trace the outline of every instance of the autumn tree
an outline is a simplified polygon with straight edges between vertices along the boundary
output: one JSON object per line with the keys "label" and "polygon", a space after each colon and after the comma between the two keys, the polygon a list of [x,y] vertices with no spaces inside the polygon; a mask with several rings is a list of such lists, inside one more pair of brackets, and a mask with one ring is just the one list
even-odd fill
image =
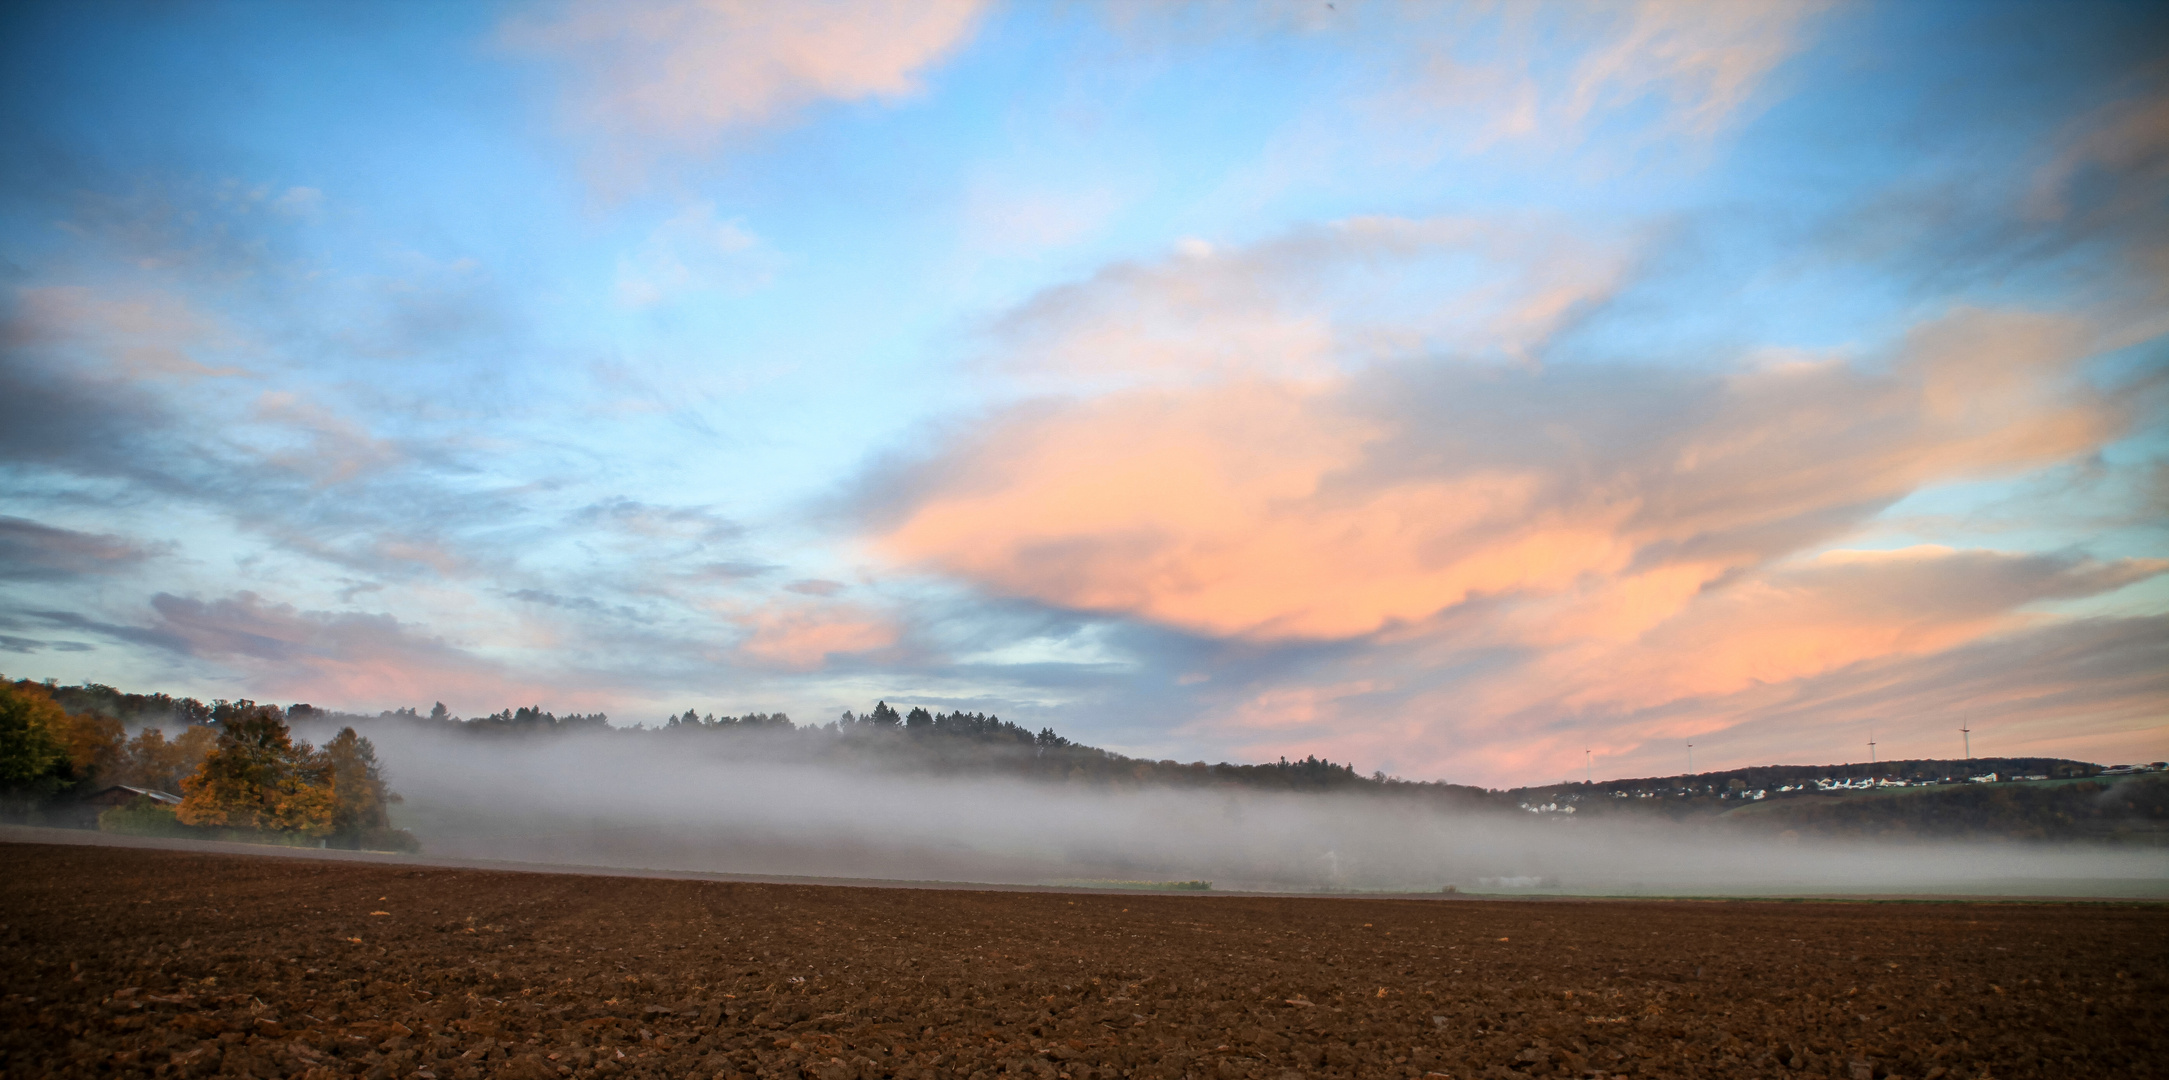
{"label": "autumn tree", "polygon": [[188,725],[174,738],[169,740],[160,728],[145,728],[125,744],[118,765],[108,779],[114,783],[178,793],[184,780],[196,771],[216,742],[216,731],[208,725]]}
{"label": "autumn tree", "polygon": [[331,833],[336,804],[329,757],[294,739],[279,708],[245,701],[219,704],[221,731],[213,748],[193,775],[182,781],[183,800],[176,813],[183,824],[297,833],[318,838]]}
{"label": "autumn tree", "polygon": [[12,791],[41,794],[49,793],[67,782],[70,762],[63,734],[67,726],[67,715],[38,684],[12,683],[0,678],[0,786]]}
{"label": "autumn tree", "polygon": [[0,785],[23,795],[50,796],[91,781],[104,783],[121,770],[126,742],[120,721],[112,716],[88,711],[71,713],[47,686],[25,681],[11,683],[0,678]]}
{"label": "autumn tree", "polygon": [[106,782],[117,772],[122,761],[127,740],[120,720],[105,714],[88,712],[64,713],[58,734],[67,752],[73,779]]}

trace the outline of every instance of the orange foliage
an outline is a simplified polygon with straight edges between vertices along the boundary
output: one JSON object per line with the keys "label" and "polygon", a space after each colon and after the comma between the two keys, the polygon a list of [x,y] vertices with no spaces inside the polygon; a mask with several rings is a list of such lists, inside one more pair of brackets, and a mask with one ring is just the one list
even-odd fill
{"label": "orange foliage", "polygon": [[304,742],[296,743],[276,708],[241,701],[232,708],[215,745],[194,774],[182,782],[184,797],[176,815],[183,824],[292,832],[318,837],[332,833],[335,802],[329,759]]}

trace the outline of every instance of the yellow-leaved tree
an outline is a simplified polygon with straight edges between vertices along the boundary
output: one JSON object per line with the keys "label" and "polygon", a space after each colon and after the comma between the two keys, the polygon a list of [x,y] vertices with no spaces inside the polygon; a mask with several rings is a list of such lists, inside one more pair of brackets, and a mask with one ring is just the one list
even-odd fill
{"label": "yellow-leaved tree", "polygon": [[321,838],[333,832],[335,803],[329,758],[304,742],[295,742],[279,708],[243,701],[221,706],[221,734],[194,774],[182,781],[183,800],[176,814],[183,824],[246,829]]}

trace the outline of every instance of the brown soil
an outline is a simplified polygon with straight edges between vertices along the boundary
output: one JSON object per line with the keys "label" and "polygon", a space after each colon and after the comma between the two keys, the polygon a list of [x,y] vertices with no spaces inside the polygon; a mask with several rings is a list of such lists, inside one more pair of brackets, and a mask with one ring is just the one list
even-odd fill
{"label": "brown soil", "polygon": [[729,1077],[992,1077],[1581,1076],[2092,1077],[2161,1075],[2169,1060],[2169,910],[2147,906],[1370,900],[936,891],[533,874],[110,848],[0,844],[0,1066],[8,1076]]}

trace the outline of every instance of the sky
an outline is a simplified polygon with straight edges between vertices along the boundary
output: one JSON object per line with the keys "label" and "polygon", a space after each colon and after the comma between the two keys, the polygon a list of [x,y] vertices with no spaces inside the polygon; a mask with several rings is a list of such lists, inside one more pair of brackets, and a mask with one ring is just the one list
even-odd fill
{"label": "sky", "polygon": [[2054,755],[2111,763],[2169,758],[2169,17],[2151,4],[1628,4],[574,1],[528,4],[15,3],[0,15],[0,672],[364,711],[442,703],[466,716],[524,704],[650,723],[687,708],[822,722],[877,701],[984,712],[1146,758],[1252,761],[1315,754],[1397,776],[1502,786],[1694,768],[1974,755]]}

